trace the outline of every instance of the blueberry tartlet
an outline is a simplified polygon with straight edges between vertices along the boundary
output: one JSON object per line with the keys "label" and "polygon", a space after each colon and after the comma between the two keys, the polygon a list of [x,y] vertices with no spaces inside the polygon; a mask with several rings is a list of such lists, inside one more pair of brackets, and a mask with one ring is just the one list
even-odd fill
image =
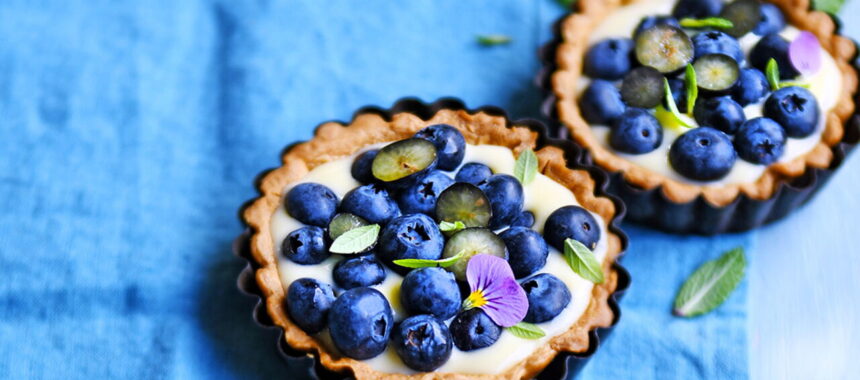
{"label": "blueberry tartlet", "polygon": [[810,10],[808,1],[769,0],[638,0],[624,1],[584,0],[577,3],[578,11],[561,20],[551,79],[546,82],[553,92],[554,113],[572,138],[587,149],[595,163],[613,174],[613,188],[628,204],[630,218],[673,231],[709,233],[749,229],[786,214],[813,193],[782,189],[815,181],[813,171],[832,170],[838,165],[833,155],[846,135],[845,124],[854,112],[857,75],[850,63],[857,51],[853,42],[836,34],[834,21],[825,13]]}
{"label": "blueberry tartlet", "polygon": [[626,285],[626,275],[615,263],[627,242],[615,225],[624,207],[601,191],[602,178],[591,177],[600,170],[568,162],[570,143],[547,139],[535,125],[511,124],[504,115],[485,109],[470,111],[455,103],[439,103],[447,105],[420,112],[359,112],[349,125],[330,122],[319,126],[313,139],[290,147],[283,155],[282,166],[265,174],[257,184],[262,195],[247,206],[242,215],[252,232],[249,249],[265,308],[273,323],[283,329],[285,342],[293,349],[310,354],[327,370],[360,379],[527,378],[537,375],[561,353],[584,353],[594,349],[593,330],[612,326],[618,317],[613,295]]}

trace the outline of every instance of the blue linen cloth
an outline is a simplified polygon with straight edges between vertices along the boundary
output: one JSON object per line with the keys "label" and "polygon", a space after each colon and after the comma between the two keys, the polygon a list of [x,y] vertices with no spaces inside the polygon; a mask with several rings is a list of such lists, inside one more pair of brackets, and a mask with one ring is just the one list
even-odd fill
{"label": "blue linen cloth", "polygon": [[[253,302],[238,293],[234,282],[243,264],[231,255],[230,243],[241,230],[235,211],[255,193],[250,183],[258,172],[278,164],[278,152],[291,141],[310,139],[315,124],[330,119],[348,120],[355,109],[368,104],[386,107],[402,96],[411,95],[430,101],[442,96],[459,96],[473,107],[488,104],[505,107],[516,117],[537,116],[541,95],[531,82],[539,67],[534,51],[550,38],[550,25],[564,12],[554,1],[311,1],[151,1],[7,0],[0,3],[0,280],[0,378],[20,379],[63,378],[289,378],[301,376],[301,365],[283,363],[274,351],[274,333],[256,328],[249,317]],[[744,244],[750,253],[760,249],[755,233],[710,238],[674,236],[628,226],[632,243],[625,262],[635,280],[622,304],[622,321],[582,373],[581,379],[614,378],[747,378],[747,281],[713,314],[687,321],[669,315],[675,290],[698,265],[729,248]],[[502,33],[513,37],[509,46],[483,47],[474,42],[476,34]]]}

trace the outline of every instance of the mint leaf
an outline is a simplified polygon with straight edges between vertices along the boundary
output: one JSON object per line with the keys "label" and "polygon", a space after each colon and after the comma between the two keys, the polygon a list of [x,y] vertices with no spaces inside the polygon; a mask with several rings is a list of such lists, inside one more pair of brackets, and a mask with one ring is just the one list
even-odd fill
{"label": "mint leaf", "polygon": [[514,176],[524,185],[526,185],[534,179],[538,169],[538,161],[537,157],[532,149],[526,149],[520,153],[516,161],[514,169]]}
{"label": "mint leaf", "polygon": [[576,3],[576,0],[556,0],[557,3],[567,9],[572,9],[574,4]]}
{"label": "mint leaf", "polygon": [[490,46],[507,44],[511,42],[511,38],[509,36],[498,34],[493,34],[489,35],[480,35],[476,36],[477,42],[482,45],[486,46]]}
{"label": "mint leaf", "polygon": [[743,278],[746,264],[743,247],[739,247],[726,252],[717,259],[706,262],[702,265],[685,281],[675,299],[673,314],[683,317],[691,317],[707,313],[718,307],[727,299]]}
{"label": "mint leaf", "polygon": [[802,87],[808,89],[810,88],[810,84],[808,83],[797,81],[781,81],[779,85],[780,88],[789,87],[793,86]]}
{"label": "mint leaf", "polygon": [[833,14],[837,14],[846,1],[844,0],[813,0],[812,3],[814,9],[817,10]]}
{"label": "mint leaf", "polygon": [[536,325],[529,323],[524,322],[520,322],[515,325],[507,328],[512,334],[520,338],[533,340],[541,338],[546,335],[542,329]]}
{"label": "mint leaf", "polygon": [[603,283],[605,280],[601,264],[596,258],[593,252],[580,242],[573,239],[569,238],[565,240],[564,251],[564,255],[567,262],[573,271],[581,277],[593,283],[598,284]]}
{"label": "mint leaf", "polygon": [[466,228],[465,224],[460,221],[451,222],[443,221],[439,223],[439,227],[442,232],[455,232]]}
{"label": "mint leaf", "polygon": [[377,223],[352,229],[340,235],[332,244],[329,249],[330,252],[338,254],[352,254],[362,252],[366,250],[376,242],[380,231],[380,227]]}
{"label": "mint leaf", "polygon": [[437,260],[415,259],[405,259],[393,260],[392,262],[397,265],[409,268],[439,267],[446,268],[452,266],[464,256],[466,251],[464,249],[454,256],[444,259]]}
{"label": "mint leaf", "polygon": [[726,29],[731,28],[735,25],[729,20],[724,18],[716,17],[710,17],[708,18],[697,19],[691,18],[684,18],[680,20],[680,25],[685,28],[709,28],[707,27]]}
{"label": "mint leaf", "polygon": [[[671,92],[671,89],[669,85],[668,80],[664,77],[664,82],[665,100],[668,105],[670,112],[674,118],[677,124],[681,125],[688,128],[693,127],[683,119],[679,110],[678,109]],[[688,109],[692,109],[692,108],[688,103]]]}
{"label": "mint leaf", "polygon": [[777,91],[780,87],[780,82],[779,69],[777,61],[772,57],[768,62],[766,66],[765,74],[768,81],[771,87],[771,91]]}
{"label": "mint leaf", "polygon": [[[697,79],[694,67],[690,64],[687,64],[685,71],[685,84],[687,95],[687,113],[689,116],[693,116],[693,111],[698,95],[698,90]],[[671,89],[670,94],[671,96]]]}

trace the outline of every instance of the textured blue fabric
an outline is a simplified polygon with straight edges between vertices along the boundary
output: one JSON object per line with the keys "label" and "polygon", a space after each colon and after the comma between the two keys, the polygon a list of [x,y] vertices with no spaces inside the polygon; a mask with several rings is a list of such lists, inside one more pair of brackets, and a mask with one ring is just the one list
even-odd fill
{"label": "textured blue fabric", "polygon": [[[348,120],[353,111],[364,105],[388,106],[401,96],[412,95],[429,101],[442,96],[459,96],[472,107],[487,104],[505,107],[516,117],[537,116],[541,93],[531,82],[539,67],[535,50],[550,37],[550,25],[563,11],[551,0],[471,1],[214,1],[4,0],[0,8],[0,378],[20,379],[59,378],[293,378],[302,366],[282,363],[274,351],[274,333],[259,330],[249,319],[252,303],[237,292],[234,281],[243,264],[230,255],[230,242],[241,230],[235,211],[255,193],[250,183],[261,170],[278,164],[278,152],[291,141],[310,139],[314,125],[329,119]],[[676,288],[699,264],[738,244],[757,254],[777,246],[753,233],[712,238],[672,236],[630,227],[631,245],[626,262],[635,280],[623,303],[623,318],[614,333],[584,370],[583,379],[747,378],[747,282],[715,313],[693,320],[674,319],[669,312]],[[499,47],[478,47],[473,37],[484,32],[512,35],[513,43]],[[857,338],[834,348],[848,357],[857,352]],[[770,341],[754,344],[756,351],[783,338],[777,334],[763,334]],[[860,166],[856,156],[843,169],[853,175]],[[856,175],[838,185],[846,191],[858,183]],[[764,233],[776,237],[787,224],[777,224]],[[843,215],[860,215],[856,200]],[[850,245],[837,239],[832,247],[846,251]],[[831,273],[815,272],[820,281]]]}

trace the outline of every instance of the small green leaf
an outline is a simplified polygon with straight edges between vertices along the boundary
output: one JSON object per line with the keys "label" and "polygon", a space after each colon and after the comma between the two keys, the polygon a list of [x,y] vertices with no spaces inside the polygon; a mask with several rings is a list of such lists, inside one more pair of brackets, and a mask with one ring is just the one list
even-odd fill
{"label": "small green leaf", "polygon": [[415,259],[405,259],[393,260],[392,262],[397,265],[409,268],[439,267],[446,268],[452,266],[464,256],[467,251],[464,250],[449,258],[437,260]]}
{"label": "small green leaf", "polygon": [[813,0],[812,2],[814,10],[817,10],[833,14],[837,14],[845,3],[845,0]]}
{"label": "small green leaf", "polygon": [[507,44],[511,42],[511,38],[509,36],[498,34],[491,34],[489,35],[478,35],[476,38],[478,43],[485,46],[491,46]]}
{"label": "small green leaf", "polygon": [[527,185],[534,179],[538,169],[538,160],[533,150],[527,149],[522,151],[516,161],[514,169],[514,175],[523,185]]}
{"label": "small green leaf", "polygon": [[707,313],[718,307],[727,299],[743,278],[746,264],[743,247],[738,247],[727,252],[717,259],[706,262],[702,265],[685,281],[675,299],[673,314],[683,317],[691,317]]}
{"label": "small green leaf", "polygon": [[603,283],[605,280],[601,264],[596,258],[593,252],[583,244],[576,240],[569,238],[565,240],[564,255],[567,262],[571,269],[581,277],[593,283],[598,284]]}
{"label": "small green leaf", "polygon": [[[676,123],[687,128],[693,127],[683,119],[679,110],[678,109],[671,92],[671,89],[669,85],[668,80],[664,77],[664,82],[665,100],[668,105],[670,113],[674,118]],[[688,108],[693,108],[689,105],[688,103]]]}
{"label": "small green leaf", "polygon": [[794,86],[798,87],[802,87],[808,89],[810,88],[810,84],[808,83],[796,81],[783,81],[779,83],[779,88],[790,87]]}
{"label": "small green leaf", "polygon": [[777,61],[772,57],[768,62],[766,66],[766,71],[765,73],[768,81],[771,87],[771,90],[775,91],[780,88],[780,82],[779,69]]}
{"label": "small green leaf", "polygon": [[574,4],[576,3],[576,0],[556,0],[557,3],[567,9],[572,9]]}
{"label": "small green leaf", "polygon": [[696,75],[694,67],[690,64],[687,64],[685,71],[685,83],[687,94],[687,114],[692,117],[694,108],[698,95],[698,88]]}
{"label": "small green leaf", "polygon": [[373,224],[352,229],[340,235],[332,244],[329,249],[330,252],[338,254],[352,254],[362,252],[373,245],[377,240],[380,229],[379,224]]}
{"label": "small green leaf", "polygon": [[680,25],[685,28],[709,28],[707,27],[725,29],[731,28],[735,25],[729,20],[724,18],[716,17],[710,17],[706,18],[699,19],[689,18],[684,18],[680,20]]}
{"label": "small green leaf", "polygon": [[507,328],[512,334],[520,338],[533,340],[541,338],[546,335],[542,329],[536,325],[529,323],[524,322],[520,322],[515,325]]}
{"label": "small green leaf", "polygon": [[466,228],[465,224],[460,221],[451,222],[443,221],[439,225],[439,227],[442,232],[455,232]]}

